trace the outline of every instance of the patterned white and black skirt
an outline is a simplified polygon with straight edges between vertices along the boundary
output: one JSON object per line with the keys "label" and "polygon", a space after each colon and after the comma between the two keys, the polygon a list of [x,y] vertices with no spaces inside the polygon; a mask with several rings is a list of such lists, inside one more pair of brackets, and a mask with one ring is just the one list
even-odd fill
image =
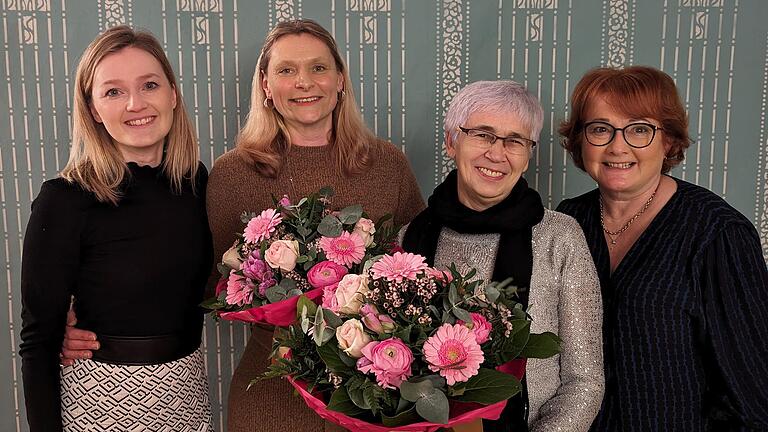
{"label": "patterned white and black skirt", "polygon": [[207,378],[202,354],[199,348],[191,354],[178,360],[156,365],[133,366],[109,364],[88,360],[77,360],[73,366],[62,367],[61,375],[62,419],[65,432],[102,431],[129,432],[150,431],[155,432],[174,431],[213,432]]}

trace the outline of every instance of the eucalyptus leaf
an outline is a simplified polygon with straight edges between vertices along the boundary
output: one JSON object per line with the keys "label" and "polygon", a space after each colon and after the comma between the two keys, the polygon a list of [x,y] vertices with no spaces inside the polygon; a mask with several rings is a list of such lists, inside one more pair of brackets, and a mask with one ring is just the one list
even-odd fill
{"label": "eucalyptus leaf", "polygon": [[287,278],[283,278],[278,285],[287,293],[289,291],[298,288],[296,283],[293,279]]}
{"label": "eucalyptus leaf", "polygon": [[421,417],[430,422],[442,424],[447,424],[449,419],[449,404],[446,395],[441,391],[435,391],[427,396],[421,398],[415,403],[416,411]]}
{"label": "eucalyptus leaf", "polygon": [[279,285],[276,285],[266,289],[265,295],[270,303],[275,303],[282,300],[286,298],[287,290]]}
{"label": "eucalyptus leaf", "polygon": [[454,399],[463,402],[474,402],[487,405],[507,399],[518,393],[522,388],[520,382],[512,375],[490,369],[479,369],[478,373],[470,378],[465,384],[463,394],[454,396]]}
{"label": "eucalyptus leaf", "polygon": [[325,341],[323,341],[324,331],[326,327],[323,317],[322,307],[318,307],[316,311],[314,322],[313,340],[317,346],[322,346]]}
{"label": "eucalyptus leaf", "polygon": [[345,386],[341,386],[333,392],[328,403],[328,409],[351,416],[357,416],[366,412],[366,410],[360,408],[352,402]]}
{"label": "eucalyptus leaf", "polygon": [[520,356],[526,358],[548,358],[560,353],[560,345],[561,339],[553,333],[549,332],[546,332],[541,334],[530,334],[528,341],[521,353]]}
{"label": "eucalyptus leaf", "polygon": [[484,292],[486,298],[489,303],[496,303],[500,295],[500,291],[492,284],[490,284],[485,287]]}
{"label": "eucalyptus leaf", "polygon": [[436,390],[431,380],[422,380],[424,381],[414,382],[405,381],[401,383],[400,389],[401,397],[406,400],[412,402],[416,402],[420,399],[430,395],[439,390]]}
{"label": "eucalyptus leaf", "polygon": [[297,233],[301,236],[305,238],[310,235],[312,231],[308,228],[302,225],[302,226],[297,227]]}
{"label": "eucalyptus leaf", "polygon": [[286,298],[289,298],[301,295],[302,293],[301,289],[295,288],[290,290],[286,293]]}
{"label": "eucalyptus leaf", "polygon": [[312,317],[316,314],[317,305],[307,297],[304,295],[300,295],[297,301],[297,310],[298,314],[297,318],[302,319],[308,317]]}
{"label": "eucalyptus leaf", "polygon": [[458,307],[454,307],[452,310],[453,315],[457,317],[458,319],[463,321],[466,323],[471,323],[472,321],[471,314],[470,316],[469,312],[462,308]]}
{"label": "eucalyptus leaf", "polygon": [[340,211],[338,217],[340,221],[344,224],[349,225],[354,224],[361,218],[363,211],[362,206],[356,204],[351,206],[346,207]]}
{"label": "eucalyptus leaf", "polygon": [[334,328],[340,327],[343,323],[342,319],[335,314],[334,312],[329,309],[323,308],[323,316],[326,323],[329,327]]}
{"label": "eucalyptus leaf", "polygon": [[451,306],[453,306],[459,302],[460,298],[457,290],[455,285],[451,285],[449,288],[448,299]]}
{"label": "eucalyptus leaf", "polygon": [[296,262],[297,264],[301,264],[307,262],[309,259],[309,257],[305,255],[301,255],[297,257]]}
{"label": "eucalyptus leaf", "polygon": [[335,216],[331,215],[326,215],[321,221],[317,229],[318,233],[326,237],[336,238],[340,236],[342,232],[343,228],[341,221]]}
{"label": "eucalyptus leaf", "polygon": [[330,197],[334,196],[335,193],[332,187],[328,186],[324,186],[319,190],[319,194],[324,197]]}

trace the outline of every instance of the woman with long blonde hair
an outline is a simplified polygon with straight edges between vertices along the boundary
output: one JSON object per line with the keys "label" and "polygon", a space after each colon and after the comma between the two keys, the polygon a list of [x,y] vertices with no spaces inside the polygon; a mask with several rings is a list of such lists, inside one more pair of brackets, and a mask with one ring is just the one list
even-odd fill
{"label": "woman with long blonde hair", "polygon": [[[32,431],[133,430],[211,430],[211,416],[206,375],[200,350],[202,315],[197,305],[201,301],[211,262],[211,241],[203,199],[207,181],[206,168],[199,163],[198,145],[171,67],[158,41],[150,34],[119,25],[102,33],[87,48],[78,65],[75,83],[73,139],[69,162],[58,178],[45,182],[33,204],[25,237],[22,267],[22,341],[20,350],[28,421]],[[60,369],[58,356],[64,334],[66,315],[73,297],[79,326],[96,333],[98,349]]]}

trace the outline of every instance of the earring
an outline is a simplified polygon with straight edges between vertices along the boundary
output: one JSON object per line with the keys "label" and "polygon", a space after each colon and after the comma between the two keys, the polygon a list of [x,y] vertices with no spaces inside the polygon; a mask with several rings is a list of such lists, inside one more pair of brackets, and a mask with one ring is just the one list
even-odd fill
{"label": "earring", "polygon": [[345,91],[343,88],[340,92],[341,96],[341,99],[344,99],[346,95]]}
{"label": "earring", "polygon": [[265,108],[269,108],[269,103],[270,99],[269,98],[265,98],[263,102],[264,109]]}

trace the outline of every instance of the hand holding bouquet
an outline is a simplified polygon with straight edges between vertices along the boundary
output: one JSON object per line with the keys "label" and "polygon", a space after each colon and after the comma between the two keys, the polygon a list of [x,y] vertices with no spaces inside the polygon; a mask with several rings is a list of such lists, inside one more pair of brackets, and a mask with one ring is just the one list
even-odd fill
{"label": "hand holding bouquet", "polygon": [[292,205],[287,196],[275,201],[275,207],[264,210],[260,213],[243,213],[241,219],[246,226],[233,245],[223,256],[218,268],[223,277],[217,286],[215,297],[201,304],[221,318],[288,326],[295,318],[295,307],[300,293],[311,299],[319,299],[324,290],[334,289],[348,273],[360,272],[362,263],[374,256],[387,252],[397,231],[390,225],[385,225],[387,216],[376,223],[366,218],[361,207],[356,205],[345,208],[338,212],[331,212],[330,202],[333,192],[330,188],[324,188]]}
{"label": "hand holding bouquet", "polygon": [[261,379],[287,375],[308,404],[323,418],[353,430],[411,430],[428,431],[479,418],[498,418],[507,399],[521,391],[519,378],[499,370],[508,370],[511,362],[526,358],[545,358],[559,353],[559,339],[552,333],[530,334],[530,318],[515,299],[517,288],[508,283],[483,285],[481,281],[472,281],[475,271],[462,275],[452,266],[446,273],[430,268],[420,255],[398,252],[370,259],[364,266],[361,274],[346,274],[339,283],[325,288],[320,307],[302,296],[297,302],[298,323],[277,330],[273,356],[275,361]]}

